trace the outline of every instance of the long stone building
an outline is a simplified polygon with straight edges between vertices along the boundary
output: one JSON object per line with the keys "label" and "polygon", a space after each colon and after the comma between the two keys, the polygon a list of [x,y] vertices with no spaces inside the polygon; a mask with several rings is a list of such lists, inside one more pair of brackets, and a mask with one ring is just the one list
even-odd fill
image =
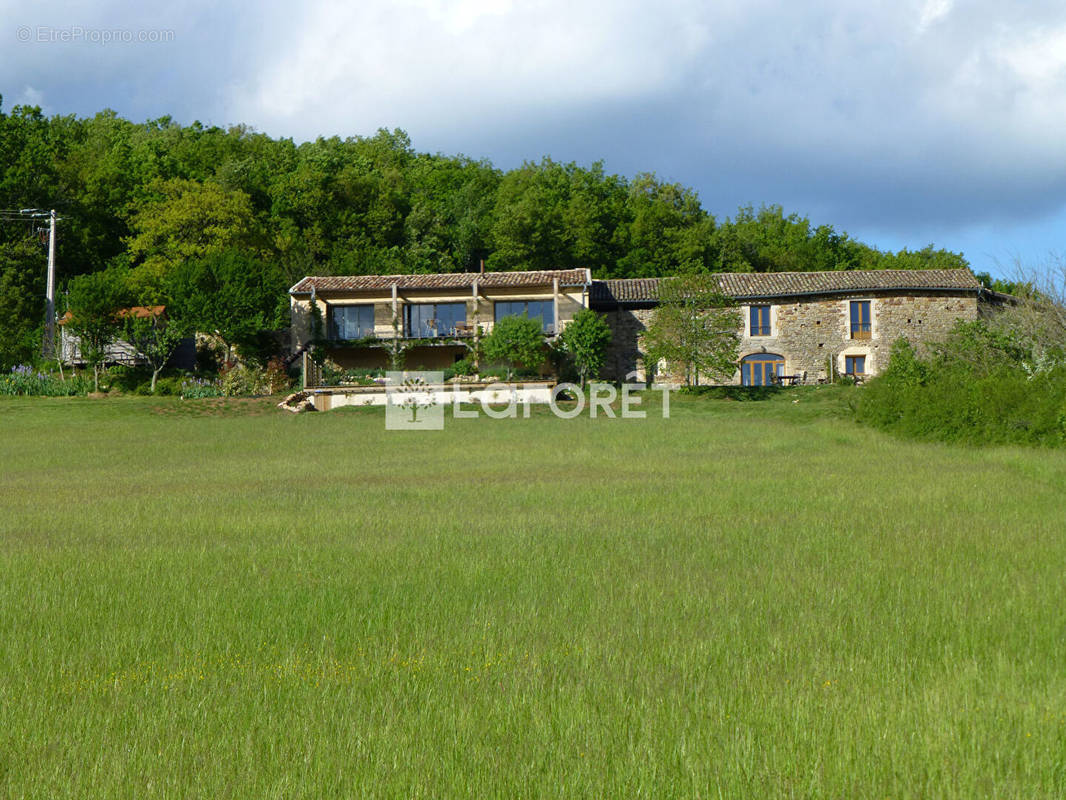
{"label": "long stone building", "polygon": [[[976,320],[982,289],[969,269],[755,273],[722,273],[715,276],[721,292],[737,301],[743,321],[738,366],[731,382],[752,385],[767,384],[783,375],[797,383],[812,383],[830,378],[832,374],[875,375],[886,366],[892,343],[903,336],[920,348],[930,341],[943,339],[958,320]],[[608,366],[612,378],[619,379],[635,370],[642,378],[646,370],[639,338],[658,303],[659,278],[593,281],[590,306],[606,315],[613,334]]]}
{"label": "long stone building", "polygon": [[[405,341],[408,367],[444,368],[467,354],[474,333],[486,333],[503,316],[523,314],[539,319],[546,337],[556,336],[582,307],[603,312],[613,332],[605,378],[623,380],[635,371],[642,380],[648,375],[640,336],[659,303],[659,279],[593,280],[586,269],[552,271],[423,275],[306,277],[290,289],[294,351],[301,350],[317,337],[336,364],[352,368],[381,368],[387,364],[390,344]],[[839,374],[874,376],[886,366],[892,342],[903,336],[919,347],[945,337],[957,321],[977,319],[982,288],[969,270],[758,273],[722,273],[714,276],[722,293],[737,301],[743,321],[739,358],[732,383],[763,385],[774,382],[815,383]]]}

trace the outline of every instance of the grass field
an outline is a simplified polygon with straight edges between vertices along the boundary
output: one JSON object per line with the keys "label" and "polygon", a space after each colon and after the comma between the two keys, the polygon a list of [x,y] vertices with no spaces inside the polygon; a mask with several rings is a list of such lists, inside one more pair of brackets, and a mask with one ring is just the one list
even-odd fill
{"label": "grass field", "polygon": [[897,441],[854,424],[843,410],[848,392],[818,388],[757,403],[674,397],[671,419],[560,421],[539,411],[530,420],[449,420],[444,432],[386,432],[380,409],[297,416],[277,412],[268,402],[0,398],[0,797],[573,797],[1050,798],[1066,793],[1066,451],[969,449]]}

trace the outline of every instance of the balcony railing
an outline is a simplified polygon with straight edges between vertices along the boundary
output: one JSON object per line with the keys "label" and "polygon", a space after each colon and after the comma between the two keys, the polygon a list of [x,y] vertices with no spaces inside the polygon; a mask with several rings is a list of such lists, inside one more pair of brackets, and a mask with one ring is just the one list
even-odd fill
{"label": "balcony railing", "polygon": [[[464,322],[455,322],[446,327],[426,325],[422,325],[420,330],[412,330],[406,326],[397,333],[400,339],[437,339],[441,340],[470,338],[474,336],[479,325],[483,335],[491,331],[493,323],[485,322],[478,323]],[[344,333],[353,334],[342,338],[337,330],[331,331],[330,342],[354,342],[365,339],[391,340],[397,335],[393,330],[381,331],[368,327],[355,329],[349,328]],[[543,326],[543,333],[547,336],[554,335],[556,327],[552,322]]]}

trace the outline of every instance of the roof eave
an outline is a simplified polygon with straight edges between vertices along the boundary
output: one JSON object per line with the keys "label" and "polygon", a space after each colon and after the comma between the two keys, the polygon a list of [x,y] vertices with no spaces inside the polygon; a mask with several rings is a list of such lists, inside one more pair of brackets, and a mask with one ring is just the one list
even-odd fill
{"label": "roof eave", "polygon": [[829,289],[799,292],[788,292],[745,294],[746,295],[723,293],[737,301],[778,299],[794,297],[806,297],[849,294],[898,293],[912,292],[966,294],[976,295],[980,293],[980,288],[954,287],[933,287],[902,286],[898,287],[860,287],[836,289]]}

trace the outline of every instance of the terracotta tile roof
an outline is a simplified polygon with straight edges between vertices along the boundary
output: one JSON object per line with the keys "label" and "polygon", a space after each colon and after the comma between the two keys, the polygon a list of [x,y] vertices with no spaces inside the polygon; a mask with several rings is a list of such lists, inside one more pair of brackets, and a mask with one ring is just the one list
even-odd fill
{"label": "terracotta tile roof", "polygon": [[[720,273],[716,275],[720,289],[724,294],[738,299],[874,291],[960,291],[979,292],[980,285],[968,269],[950,270],[893,270],[751,273]],[[658,300],[658,279],[651,278],[594,281],[591,294],[593,304],[628,304],[653,303]]]}
{"label": "terracotta tile roof", "polygon": [[[121,309],[115,314],[117,317],[124,318],[130,316],[141,319],[160,316],[165,314],[166,305],[157,305],[155,306],[137,306]],[[58,321],[58,324],[63,325],[68,324],[72,318],[72,314],[68,309]]]}
{"label": "terracotta tile roof", "polygon": [[968,269],[948,270],[892,270],[758,273],[722,273],[717,276],[723,293],[733,297],[759,297],[863,291],[896,290],[967,290],[977,292],[981,286]]}
{"label": "terracotta tile roof", "polygon": [[584,285],[591,280],[589,270],[585,269],[561,270],[467,273],[380,275],[317,277],[305,277],[290,289],[290,294],[309,294],[313,286],[316,292],[345,291],[372,291],[391,290],[394,283],[399,290],[422,289],[470,289],[476,279],[479,286],[484,288],[535,287],[551,286],[554,279],[558,279],[561,286]]}
{"label": "terracotta tile roof", "polygon": [[657,302],[659,278],[638,278],[636,279],[614,279],[594,281],[591,292],[591,299],[593,303],[640,303]]}
{"label": "terracotta tile roof", "polygon": [[120,317],[125,317],[130,316],[142,319],[150,317],[157,317],[165,313],[165,305],[156,305],[154,306],[136,306],[120,310],[117,315]]}

